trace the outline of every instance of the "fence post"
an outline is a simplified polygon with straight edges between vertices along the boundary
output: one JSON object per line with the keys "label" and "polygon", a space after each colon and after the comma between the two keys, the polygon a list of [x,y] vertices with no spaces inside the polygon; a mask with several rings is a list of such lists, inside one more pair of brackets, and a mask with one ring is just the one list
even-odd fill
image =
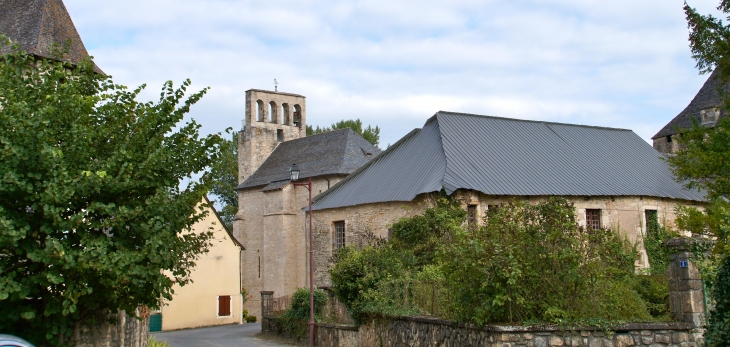
{"label": "fence post", "polygon": [[669,291],[670,309],[673,319],[684,322],[693,324],[696,328],[702,327],[706,320],[704,287],[700,273],[693,261],[694,255],[692,250],[697,242],[707,242],[709,240],[689,238],[674,238],[665,242],[665,246],[672,252],[670,264],[668,265],[667,272],[669,283]]}

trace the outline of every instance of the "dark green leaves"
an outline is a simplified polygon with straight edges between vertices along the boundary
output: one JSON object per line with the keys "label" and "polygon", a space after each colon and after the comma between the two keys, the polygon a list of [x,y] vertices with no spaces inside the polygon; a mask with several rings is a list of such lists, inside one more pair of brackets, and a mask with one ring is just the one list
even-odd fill
{"label": "dark green leaves", "polygon": [[[39,345],[57,345],[68,339],[75,326],[101,311],[122,309],[132,313],[140,305],[157,307],[161,298],[171,298],[172,275],[185,285],[197,254],[207,250],[209,235],[181,234],[204,216],[198,207],[210,186],[209,175],[204,171],[220,157],[220,135],[200,136],[198,123],[181,123],[189,108],[205,94],[206,89],[184,98],[191,81],[186,81],[177,89],[167,81],[157,102],[140,102],[136,100],[143,87],[130,92],[126,87],[114,84],[110,77],[94,73],[90,60],[73,67],[66,63],[42,60],[20,53],[5,55],[0,63],[0,120],[4,128],[0,135],[0,331],[11,331]],[[201,180],[181,187],[180,182],[196,173],[202,173]]]}

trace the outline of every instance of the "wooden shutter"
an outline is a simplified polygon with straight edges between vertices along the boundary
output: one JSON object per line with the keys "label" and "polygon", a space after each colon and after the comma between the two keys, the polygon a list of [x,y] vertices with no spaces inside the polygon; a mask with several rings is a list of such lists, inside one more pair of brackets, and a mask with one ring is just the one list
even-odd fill
{"label": "wooden shutter", "polygon": [[219,296],[218,299],[218,316],[222,317],[225,316],[230,316],[231,314],[231,296],[227,295],[225,296]]}

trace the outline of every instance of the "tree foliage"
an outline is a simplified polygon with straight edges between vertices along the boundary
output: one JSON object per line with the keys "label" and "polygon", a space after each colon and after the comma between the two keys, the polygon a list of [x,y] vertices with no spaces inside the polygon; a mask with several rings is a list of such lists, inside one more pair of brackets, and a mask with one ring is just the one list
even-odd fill
{"label": "tree foliage", "polygon": [[306,130],[307,136],[338,130],[349,128],[356,132],[359,135],[369,142],[374,146],[379,147],[380,129],[377,125],[374,128],[369,125],[364,129],[361,119],[356,119],[354,120],[342,120],[333,124],[329,127],[320,128],[318,125],[315,129],[311,125],[307,125]]}
{"label": "tree foliage", "polygon": [[455,234],[454,241],[444,246],[439,258],[448,286],[453,293],[454,314],[457,319],[476,323],[528,321],[532,320],[556,322],[586,318],[613,320],[648,319],[649,315],[642,300],[626,281],[633,276],[636,252],[617,232],[606,229],[583,229],[576,224],[574,205],[561,198],[550,198],[549,201],[533,205],[519,201],[501,206],[497,212],[486,218],[483,226],[472,231],[463,230]]}
{"label": "tree foliage", "polygon": [[[730,263],[727,259],[730,252],[730,119],[727,115],[730,110],[730,100],[724,88],[719,91],[724,100],[723,115],[713,127],[702,126],[696,121],[692,129],[684,129],[679,143],[681,150],[669,162],[678,181],[687,182],[687,187],[702,189],[707,192],[711,204],[704,213],[693,209],[685,209],[678,221],[695,233],[706,234],[717,238],[717,244],[714,250],[718,274],[714,282],[712,297],[717,304],[710,313],[710,322],[706,335],[708,347],[725,346],[730,344],[730,338],[727,334],[730,329],[730,305],[725,304],[730,300],[730,275]],[[722,20],[711,15],[702,15],[685,2],[684,8],[690,32],[689,37],[691,53],[701,74],[715,70],[723,86],[730,82],[730,26],[726,25]],[[730,14],[730,0],[721,0],[717,9],[725,14]]]}
{"label": "tree foliage", "polygon": [[400,220],[393,225],[391,240],[359,249],[347,246],[336,254],[330,273],[335,292],[352,312],[355,319],[361,321],[366,317],[430,314],[459,321],[479,324],[536,321],[556,323],[649,320],[666,314],[668,290],[666,281],[635,274],[634,265],[637,255],[635,249],[615,231],[605,229],[585,230],[576,224],[575,207],[563,198],[554,198],[536,205],[515,201],[485,215],[483,226],[465,227],[466,213],[459,202],[442,194],[423,214]]}
{"label": "tree foliage", "polygon": [[194,121],[180,124],[186,113],[206,93],[205,89],[184,98],[189,79],[176,89],[171,82],[165,82],[158,102],[140,102],[136,100],[144,86],[131,91],[121,85],[114,84],[111,77],[94,73],[91,60],[72,66],[67,63],[39,60],[22,53],[12,53],[0,59],[0,121],[5,129],[0,134],[0,325],[0,331],[13,332],[41,346],[67,344],[75,326],[100,313],[122,309],[132,314],[139,305],[159,308],[160,298],[171,299],[173,278],[181,285],[188,283],[190,271],[198,254],[207,250],[211,234],[182,233],[204,216],[203,209],[197,207],[210,187],[208,173],[182,187],[180,183],[193,174],[203,172],[219,157],[220,135],[199,136],[199,124]]}
{"label": "tree foliage", "polygon": [[238,197],[235,189],[238,184],[238,134],[234,132],[231,140],[224,139],[221,145],[221,155],[219,159],[212,164],[210,176],[213,185],[209,193],[216,197],[214,202],[222,206],[219,213],[227,227],[232,230],[233,219],[238,210]]}

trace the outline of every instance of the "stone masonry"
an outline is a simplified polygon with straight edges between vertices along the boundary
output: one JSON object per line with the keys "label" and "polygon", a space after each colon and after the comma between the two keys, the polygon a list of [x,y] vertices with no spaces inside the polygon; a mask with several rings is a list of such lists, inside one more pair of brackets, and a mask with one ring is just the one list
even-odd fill
{"label": "stone masonry", "polygon": [[698,328],[704,326],[706,317],[705,294],[704,287],[699,270],[693,261],[694,255],[692,251],[693,244],[699,242],[710,242],[704,239],[676,238],[667,241],[666,246],[673,251],[671,257],[671,261],[668,267],[667,272],[669,277],[670,305],[670,310],[675,320],[689,323]]}
{"label": "stone masonry", "polygon": [[[461,347],[477,346],[496,347],[627,347],[631,346],[672,347],[700,347],[705,343],[701,333],[688,323],[631,323],[607,329],[588,327],[530,326],[489,325],[482,327],[426,317],[402,317],[389,320],[374,320],[358,327],[329,324],[317,324],[315,331],[315,345],[319,347],[389,347],[393,346],[426,347],[448,346]],[[264,317],[262,324],[262,332],[278,335],[283,335],[283,329],[279,326],[275,317]]]}
{"label": "stone masonry", "polygon": [[[316,271],[315,284],[319,286],[331,286],[328,271],[330,267],[329,259],[333,253],[334,222],[345,221],[346,237],[346,245],[362,245],[365,234],[370,233],[379,237],[388,237],[390,226],[399,219],[419,214],[434,201],[430,194],[423,194],[410,202],[391,202],[367,204],[314,211],[315,243],[315,267]],[[575,204],[577,218],[580,225],[585,225],[586,209],[597,209],[601,211],[601,224],[619,232],[638,247],[641,256],[636,263],[637,268],[645,268],[650,265],[642,243],[646,232],[645,210],[656,210],[660,224],[674,227],[675,209],[678,204],[687,204],[687,202],[651,197],[628,196],[618,197],[580,197],[566,197]],[[476,191],[458,190],[454,196],[461,201],[465,209],[470,205],[475,205],[479,223],[489,208],[508,203],[513,199],[526,199],[531,203],[545,201],[549,197],[535,196],[525,197],[489,196]]]}
{"label": "stone masonry", "polygon": [[246,101],[244,127],[239,133],[239,173],[238,182],[241,183],[252,174],[266,159],[273,151],[280,142],[292,140],[306,136],[306,110],[305,97],[297,94],[283,93],[252,89],[246,92]]}

